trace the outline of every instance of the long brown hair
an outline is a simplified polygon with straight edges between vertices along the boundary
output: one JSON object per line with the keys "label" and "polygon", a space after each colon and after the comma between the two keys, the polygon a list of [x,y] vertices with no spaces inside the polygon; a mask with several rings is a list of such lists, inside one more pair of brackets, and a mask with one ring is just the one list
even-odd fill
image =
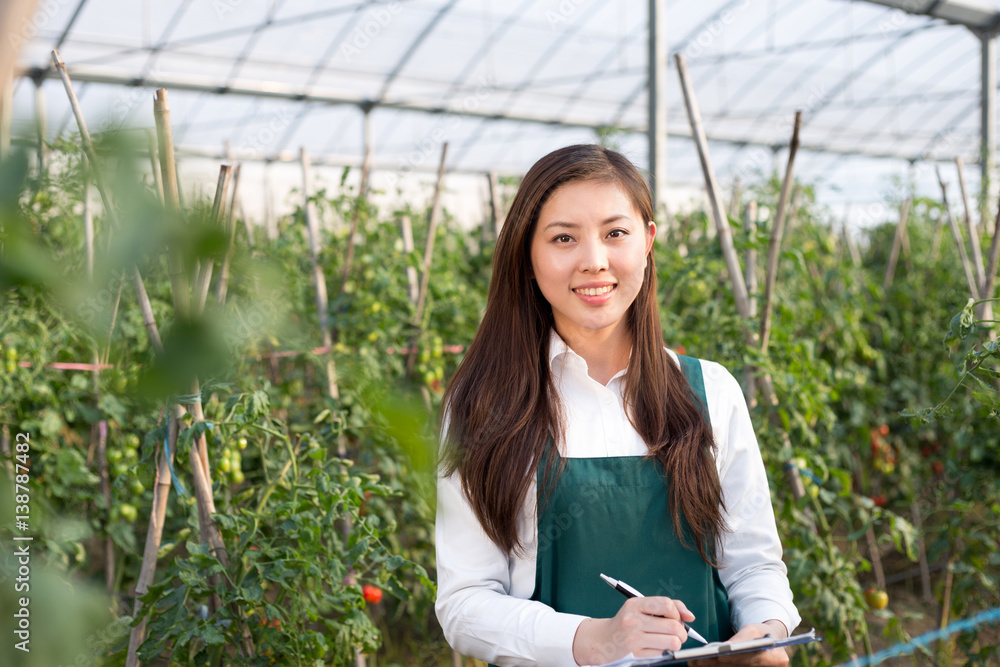
{"label": "long brown hair", "polygon": [[[589,180],[616,183],[647,222],[654,219],[650,192],[638,169],[620,153],[595,145],[576,145],[554,151],[540,159],[524,176],[496,243],[486,310],[481,324],[449,386],[444,401],[448,421],[442,469],[445,475],[458,470],[465,494],[487,535],[508,555],[522,547],[516,531],[517,516],[551,437],[561,441],[559,402],[547,359],[553,319],[551,308],[532,279],[531,242],[540,211],[555,190],[569,182]],[[715,565],[717,537],[725,530],[721,488],[713,458],[715,440],[680,369],[666,353],[657,305],[656,272],[651,251],[646,266],[642,286],[626,317],[634,345],[625,377],[624,402],[630,421],[649,447],[649,456],[659,459],[670,482],[670,507],[675,530],[685,544],[692,540],[704,560]]]}

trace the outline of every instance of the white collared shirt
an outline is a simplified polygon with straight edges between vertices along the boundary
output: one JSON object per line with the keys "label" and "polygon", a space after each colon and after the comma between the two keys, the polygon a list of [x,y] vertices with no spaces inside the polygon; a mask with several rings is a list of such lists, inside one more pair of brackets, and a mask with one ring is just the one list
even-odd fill
{"label": "white collared shirt", "polygon": [[[577,666],[572,653],[573,639],[583,616],[561,613],[542,603],[528,599],[534,590],[537,546],[536,489],[533,482],[516,522],[525,553],[508,557],[484,532],[463,492],[457,472],[448,477],[439,477],[436,534],[438,587],[436,613],[449,642],[458,652],[499,665]],[[727,510],[723,517],[730,530],[720,538],[723,557],[719,573],[728,593],[733,626],[737,629],[747,624],[778,618],[791,633],[801,620],[794,605],[776,527],[765,470],[742,391],[736,379],[720,364],[701,360],[709,412],[717,447],[716,461]],[[565,433],[563,457],[640,456],[647,454],[647,445],[626,417],[623,405],[624,370],[614,375],[605,387],[589,376],[586,363],[553,331],[550,337],[549,362],[562,407]]]}

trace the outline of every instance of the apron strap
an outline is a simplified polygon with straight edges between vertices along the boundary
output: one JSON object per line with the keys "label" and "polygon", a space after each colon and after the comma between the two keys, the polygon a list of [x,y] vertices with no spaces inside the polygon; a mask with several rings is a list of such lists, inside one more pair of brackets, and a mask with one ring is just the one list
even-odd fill
{"label": "apron strap", "polygon": [[691,389],[695,404],[710,427],[711,427],[711,421],[707,405],[707,399],[702,368],[700,360],[687,356],[678,354],[678,359],[681,370]]}

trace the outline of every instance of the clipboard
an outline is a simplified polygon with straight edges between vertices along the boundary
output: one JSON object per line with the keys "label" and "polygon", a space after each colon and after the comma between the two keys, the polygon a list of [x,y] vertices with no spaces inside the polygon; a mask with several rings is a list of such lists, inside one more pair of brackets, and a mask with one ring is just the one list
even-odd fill
{"label": "clipboard", "polygon": [[703,646],[675,651],[666,651],[662,657],[641,658],[626,657],[601,666],[602,667],[665,667],[671,665],[680,665],[703,658],[715,657],[754,652],[814,642],[823,640],[815,636],[815,629],[783,639],[776,640],[766,636],[762,638],[733,643],[713,642]]}

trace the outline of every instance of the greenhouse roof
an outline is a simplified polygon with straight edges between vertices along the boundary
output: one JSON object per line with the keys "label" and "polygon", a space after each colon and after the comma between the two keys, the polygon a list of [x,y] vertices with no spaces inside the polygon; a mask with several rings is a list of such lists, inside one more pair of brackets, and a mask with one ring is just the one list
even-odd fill
{"label": "greenhouse roof", "polygon": [[[635,0],[412,0],[399,2],[292,0],[50,0],[40,3],[20,60],[22,78],[15,83],[14,136],[33,138],[36,97],[30,78],[42,83],[41,96],[48,111],[47,137],[75,130],[64,92],[51,66],[50,51],[58,46],[93,126],[152,126],[152,88],[169,88],[175,139],[183,152],[222,155],[225,142],[237,158],[296,159],[300,145],[329,164],[358,164],[363,153],[365,112],[369,113],[374,164],[381,169],[435,169],[442,141],[449,141],[449,169],[520,174],[545,151],[620,128],[609,137],[642,167],[647,164],[648,3]],[[828,186],[829,201],[861,203],[880,200],[893,177],[905,178],[910,164],[919,187],[937,187],[925,162],[961,157],[970,165],[980,160],[981,31],[992,34],[1000,23],[1000,1],[948,0],[704,0],[698,3],[666,0],[666,40],[670,55],[684,54],[698,99],[717,171],[724,182],[782,164],[796,109],[805,113],[797,175]],[[667,77],[667,179],[676,185],[702,182],[672,56]],[[975,192],[978,168],[967,175]]]}

